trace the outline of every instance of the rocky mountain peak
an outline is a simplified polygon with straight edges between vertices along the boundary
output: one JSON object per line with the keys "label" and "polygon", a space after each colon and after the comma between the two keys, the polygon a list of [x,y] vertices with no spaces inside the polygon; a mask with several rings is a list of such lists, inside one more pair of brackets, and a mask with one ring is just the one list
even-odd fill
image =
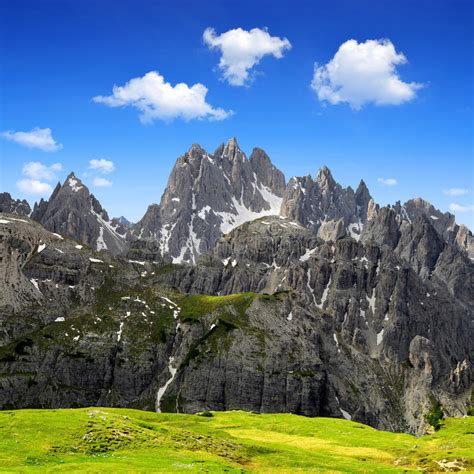
{"label": "rocky mountain peak", "polygon": [[324,165],[318,172],[316,181],[320,187],[323,192],[326,192],[332,189],[336,184],[336,182],[333,177],[331,172],[328,167]]}
{"label": "rocky mountain peak", "polygon": [[424,216],[432,225],[441,238],[447,243],[456,245],[471,258],[474,258],[474,237],[471,231],[456,224],[454,215],[448,212],[444,213],[437,209],[430,203],[419,197],[407,201],[402,205],[398,200],[392,208],[399,216],[401,222],[411,224],[420,216]]}
{"label": "rocky mountain peak", "polygon": [[199,144],[195,143],[196,144],[192,144],[188,151],[185,155],[188,159],[202,158],[206,153],[206,152]]}
{"label": "rocky mountain peak", "polygon": [[242,157],[243,153],[239,146],[235,137],[231,137],[228,141],[224,148],[223,153],[228,159],[233,160],[237,157]]}
{"label": "rocky mountain peak", "polygon": [[48,201],[42,200],[36,204],[31,215],[32,219],[42,224],[49,231],[72,238],[97,250],[108,250],[114,254],[122,253],[126,247],[125,237],[120,233],[124,228],[118,229],[118,223],[111,223],[107,212],[87,187],[72,171],[67,177],[62,185],[59,182]]}
{"label": "rocky mountain peak", "polygon": [[356,196],[365,196],[369,198],[370,200],[370,193],[368,189],[364,180],[362,179],[361,179],[356,191]]}
{"label": "rocky mountain peak", "polygon": [[62,187],[73,192],[78,192],[82,190],[86,193],[90,194],[88,188],[83,185],[82,181],[78,178],[77,177],[74,172],[71,172],[67,177]]}
{"label": "rocky mountain peak", "polygon": [[[255,149],[250,160],[240,148],[235,138],[231,138],[226,145],[219,146],[214,154],[209,154],[200,147],[192,147],[190,151],[178,160],[172,171],[158,209],[149,210],[142,220],[134,226],[130,234],[133,239],[139,236],[156,241],[162,255],[169,255],[177,262],[187,261],[194,262],[197,256],[211,248],[219,237],[241,223],[265,215],[279,215],[282,198],[285,188],[285,177],[271,162],[269,158],[262,149]],[[198,160],[185,161],[190,154],[202,158]]]}
{"label": "rocky mountain peak", "polygon": [[372,198],[368,189],[364,181],[361,180],[355,194],[357,207],[360,213],[361,219],[365,222],[369,217],[372,208],[374,204]]}
{"label": "rocky mountain peak", "polygon": [[326,240],[339,238],[347,233],[357,240],[359,239],[364,225],[368,218],[370,208],[370,214],[374,215],[373,202],[365,184],[359,185],[357,195],[351,187],[344,188],[336,182],[331,172],[326,165],[319,170],[315,181],[310,176],[299,178],[292,178],[287,186],[282,206],[282,215],[288,217],[318,233],[320,237]]}
{"label": "rocky mountain peak", "polygon": [[4,213],[8,213],[26,216],[31,213],[31,208],[29,204],[26,200],[13,199],[10,193],[4,192],[0,194],[0,212]]}

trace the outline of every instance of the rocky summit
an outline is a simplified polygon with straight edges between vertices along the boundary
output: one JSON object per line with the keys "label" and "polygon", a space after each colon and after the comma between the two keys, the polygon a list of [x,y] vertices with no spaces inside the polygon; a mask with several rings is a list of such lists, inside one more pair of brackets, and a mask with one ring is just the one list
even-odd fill
{"label": "rocky summit", "polygon": [[70,173],[63,184],[58,183],[48,201],[42,200],[34,206],[31,217],[52,232],[73,238],[90,246],[96,250],[108,250],[114,254],[122,253],[126,248],[125,236],[126,230],[122,223],[110,221],[108,214],[95,197],[74,173]]}
{"label": "rocky summit", "polygon": [[463,417],[472,403],[474,350],[474,273],[472,232],[420,198],[380,208],[362,180],[356,190],[338,184],[326,166],[315,177],[294,177],[288,183],[264,151],[256,147],[248,158],[233,138],[210,154],[196,144],[177,160],[159,204],[152,204],[136,225],[123,218],[110,219],[98,201],[72,172],[47,200],[36,204],[29,218],[24,206],[8,197],[0,215],[0,408],[110,406],[172,412],[242,409],[265,413],[288,412],[304,415],[346,418],[388,430],[423,434],[433,407],[441,407],[446,416]]}
{"label": "rocky summit", "polygon": [[269,158],[263,150],[255,148],[249,159],[240,149],[235,138],[231,138],[226,145],[221,144],[213,154],[209,153],[196,144],[192,145],[188,152],[178,159],[172,171],[159,205],[151,205],[144,216],[132,229],[128,239],[147,239],[151,244],[156,243],[156,248],[160,255],[169,255],[174,263],[194,262],[198,256],[210,250],[220,236],[246,221],[267,215],[279,214],[285,187],[285,179],[283,174],[273,166]]}

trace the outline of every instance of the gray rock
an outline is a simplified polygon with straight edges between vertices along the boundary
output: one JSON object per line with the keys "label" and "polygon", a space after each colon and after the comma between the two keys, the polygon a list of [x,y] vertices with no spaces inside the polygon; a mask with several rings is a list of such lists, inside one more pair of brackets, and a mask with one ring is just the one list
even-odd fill
{"label": "gray rock", "polygon": [[119,223],[111,222],[106,211],[99,202],[83,183],[71,172],[61,187],[59,182],[48,201],[41,200],[34,208],[31,217],[52,232],[75,239],[97,250],[107,250],[114,254],[120,254],[126,251],[127,247],[125,236],[126,229]]}
{"label": "gray rock", "polygon": [[151,205],[142,219],[133,228],[129,234],[129,240],[143,239],[154,242],[162,255],[171,257],[174,262],[195,262],[199,255],[208,252],[222,235],[243,222],[268,214],[278,214],[285,187],[284,175],[275,168],[263,150],[254,149],[249,160],[239,147],[236,140],[232,137],[226,145],[222,144],[212,155],[195,143],[189,151],[178,159],[172,171],[166,188],[159,205]]}
{"label": "gray rock", "polygon": [[5,192],[0,193],[0,213],[9,213],[16,214],[22,216],[28,216],[31,212],[31,208],[29,204],[26,200],[22,200],[18,199],[17,200],[13,199],[9,193]]}
{"label": "gray rock", "polygon": [[289,182],[285,194],[281,210],[281,214],[317,232],[323,226],[322,235],[327,235],[328,224],[331,228],[337,228],[336,237],[342,236],[341,224],[348,234],[358,239],[365,223],[368,219],[369,214],[375,214],[374,203],[364,182],[362,180],[355,194],[351,187],[344,188],[335,181],[329,169],[325,165],[319,172],[315,181],[311,176],[298,178],[294,177]]}

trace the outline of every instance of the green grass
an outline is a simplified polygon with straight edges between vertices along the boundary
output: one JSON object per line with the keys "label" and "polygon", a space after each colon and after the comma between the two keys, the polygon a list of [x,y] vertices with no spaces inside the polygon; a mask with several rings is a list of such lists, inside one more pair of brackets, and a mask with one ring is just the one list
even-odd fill
{"label": "green grass", "polygon": [[340,419],[310,418],[287,414],[261,415],[244,412],[215,412],[210,416],[153,413],[128,409],[90,408],[82,409],[0,411],[0,472],[260,472],[291,473],[309,471],[317,472],[378,473],[405,472],[445,472],[436,461],[461,466],[469,473],[474,469],[474,418],[447,419],[439,431],[432,435],[416,438],[409,435],[381,432],[364,425]]}
{"label": "green grass", "polygon": [[257,296],[257,294],[248,292],[250,293],[244,293],[222,296],[200,295],[187,295],[182,297],[178,303],[181,308],[180,319],[184,322],[191,322],[200,320],[204,316],[219,310],[225,312],[229,312],[230,308],[238,314],[235,315],[243,318],[247,309]]}

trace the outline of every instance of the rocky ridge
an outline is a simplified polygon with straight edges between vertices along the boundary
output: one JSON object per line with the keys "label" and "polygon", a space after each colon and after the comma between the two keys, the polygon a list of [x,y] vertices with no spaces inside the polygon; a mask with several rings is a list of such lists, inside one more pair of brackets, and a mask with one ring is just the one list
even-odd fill
{"label": "rocky ridge", "polygon": [[28,216],[31,212],[31,208],[29,204],[26,200],[22,200],[18,199],[17,200],[13,199],[10,193],[4,192],[0,194],[0,213],[11,213],[16,214],[20,216]]}
{"label": "rocky ridge", "polygon": [[158,253],[172,258],[174,263],[187,262],[195,262],[197,257],[211,249],[218,238],[243,222],[266,215],[279,213],[283,194],[285,189],[285,180],[283,174],[275,168],[263,150],[255,148],[249,158],[244,154],[233,137],[226,145],[222,144],[212,155],[196,144],[191,146],[190,150],[178,159],[172,171],[160,203],[150,206],[144,216],[132,229],[129,235],[130,240],[144,239],[155,245]]}
{"label": "rocky ridge", "polygon": [[35,205],[31,215],[32,219],[40,223],[47,229],[55,233],[72,238],[87,245],[96,250],[107,250],[114,254],[124,253],[127,247],[125,236],[127,228],[120,223],[111,221],[106,211],[95,197],[74,173],[70,173],[63,184],[58,183],[48,201],[42,200]]}
{"label": "rocky ridge", "polygon": [[[329,243],[290,219],[269,216],[241,225],[217,241],[215,249],[192,265],[157,264],[98,253],[73,241],[51,234],[30,220],[1,215],[0,245],[8,259],[2,258],[2,274],[11,275],[5,286],[11,289],[1,302],[2,339],[0,345],[0,407],[129,406],[158,410],[190,412],[239,408],[265,412],[290,412],[308,415],[340,416],[364,422],[380,428],[419,433],[425,428],[424,416],[433,398],[441,402],[446,413],[457,417],[465,413],[472,391],[473,332],[472,263],[455,245],[440,242],[437,256],[421,249],[436,232],[430,222],[421,216],[397,238],[377,234],[381,222],[366,227],[359,242],[348,236]],[[394,210],[382,210],[376,219],[397,219]],[[410,238],[417,242],[418,256],[413,256],[406,245]]]}
{"label": "rocky ridge", "polygon": [[351,418],[384,429],[422,434],[426,427],[425,416],[435,400],[449,416],[463,416],[472,400],[474,351],[474,269],[471,232],[420,198],[382,208],[375,204],[363,180],[356,190],[339,186],[326,166],[315,177],[292,178],[288,184],[263,151],[255,148],[248,159],[234,138],[211,154],[194,144],[176,163],[160,203],[151,206],[136,225],[119,218],[111,220],[101,205],[74,173],[56,187],[50,199],[36,204],[30,220],[12,199],[4,199],[12,213],[0,213],[0,408],[88,406],[92,405],[137,407],[151,410],[188,412],[235,409]]}

